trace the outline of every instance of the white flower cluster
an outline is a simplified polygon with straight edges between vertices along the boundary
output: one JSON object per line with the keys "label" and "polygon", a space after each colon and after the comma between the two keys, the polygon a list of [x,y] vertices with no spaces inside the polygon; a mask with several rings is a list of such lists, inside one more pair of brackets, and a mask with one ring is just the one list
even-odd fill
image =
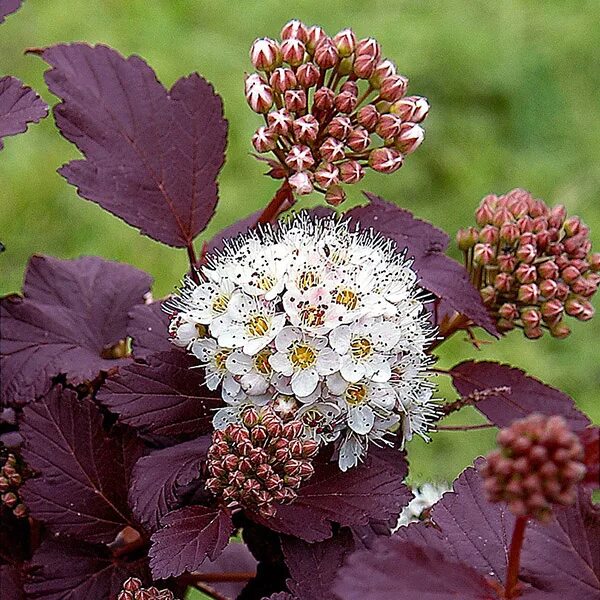
{"label": "white flower cluster", "polygon": [[312,218],[305,212],[273,228],[265,227],[229,240],[222,252],[207,256],[207,264],[201,270],[202,283],[196,284],[188,277],[178,295],[165,304],[172,316],[170,330],[173,342],[195,354],[206,371],[206,385],[214,391],[220,384],[226,407],[216,412],[214,423],[216,430],[239,421],[240,412],[249,405],[261,406],[270,403],[278,412],[301,419],[306,424],[306,435],[320,443],[339,441],[339,467],[344,470],[355,465],[365,453],[369,442],[385,442],[384,434],[402,429],[404,439],[410,439],[414,433],[424,435],[437,415],[427,371],[431,358],[425,353],[435,334],[427,319],[421,290],[411,264],[391,241],[371,231],[356,230],[334,217]]}

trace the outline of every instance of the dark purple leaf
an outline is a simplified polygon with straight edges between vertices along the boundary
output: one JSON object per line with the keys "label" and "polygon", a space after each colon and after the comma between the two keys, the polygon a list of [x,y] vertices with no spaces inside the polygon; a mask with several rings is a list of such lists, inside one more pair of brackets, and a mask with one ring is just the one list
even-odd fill
{"label": "dark purple leaf", "polygon": [[392,517],[396,518],[413,496],[403,482],[407,472],[407,465],[403,453],[391,448],[380,448],[372,447],[363,463],[357,467],[342,473],[335,462],[323,463],[319,465],[313,478],[299,490],[298,498],[291,504],[279,506],[275,517],[264,519],[252,514],[252,518],[278,532],[297,537],[308,542],[321,541],[331,536],[331,521],[345,526],[366,525],[372,520],[386,520]]}
{"label": "dark purple leaf", "polygon": [[42,58],[53,67],[45,74],[49,90],[63,100],[54,110],[57,125],[65,138],[75,144],[85,157],[62,166],[60,172],[78,191],[81,196],[98,204],[155,240],[177,247],[186,246],[204,229],[213,215],[217,200],[217,175],[224,161],[227,127],[220,98],[209,83],[196,74],[179,79],[168,92],[157,79],[153,70],[139,57],[132,56],[126,59],[108,47],[73,44],[54,46],[43,51]]}
{"label": "dark purple leaf", "polygon": [[263,600],[297,600],[296,597],[286,592],[278,592],[264,598]]}
{"label": "dark purple leaf", "polygon": [[205,377],[202,369],[192,369],[197,363],[194,358],[181,351],[174,349],[169,352],[163,352],[149,357],[146,364],[136,363],[126,366],[110,377],[99,391],[97,398],[105,406],[119,415],[119,421],[144,432],[168,437],[181,438],[204,434],[210,432],[213,409],[221,405],[222,400],[203,385]]}
{"label": "dark purple leaf", "polygon": [[407,255],[414,258],[414,266],[420,277],[420,284],[439,298],[443,300],[456,311],[464,315],[493,335],[497,335],[495,324],[481,300],[479,293],[470,282],[467,271],[458,263],[444,254],[449,242],[449,236],[429,223],[416,218],[410,212],[371,193],[365,193],[370,204],[351,209],[346,215],[363,228],[371,227],[397,243],[399,249],[407,248]]}
{"label": "dark purple leaf", "polygon": [[159,300],[148,304],[143,304],[135,306],[130,312],[127,327],[127,333],[132,339],[132,351],[133,355],[136,360],[146,360],[150,355],[160,352],[172,350],[172,345],[169,340],[168,331],[168,326],[169,320],[168,316],[162,309],[162,304]]}
{"label": "dark purple leaf", "polygon": [[[3,147],[2,138],[24,132],[29,123],[36,123],[47,116],[48,110],[47,106],[37,93],[17,79],[11,76],[0,77],[0,151]],[[13,2],[16,7],[10,10],[10,6],[5,6],[9,10],[3,14],[5,7],[0,0],[0,23],[4,21],[4,16],[17,9],[19,3]]]}
{"label": "dark purple leaf", "polygon": [[151,283],[149,275],[128,265],[107,261],[97,257],[86,257],[70,261],[35,255],[29,262],[24,285],[24,297],[13,295],[1,299],[2,337],[1,341],[2,399],[5,404],[23,404],[48,391],[52,378],[60,374],[66,375],[68,381],[75,384],[94,379],[100,371],[108,371],[120,364],[127,364],[131,359],[110,359],[107,350],[126,335],[127,314],[132,307],[141,302]]}
{"label": "dark purple leaf", "polygon": [[587,470],[583,483],[597,489],[600,487],[600,427],[594,426],[587,428],[579,433],[580,440],[583,446],[585,454],[584,460]]}
{"label": "dark purple leaf", "polygon": [[573,430],[580,431],[590,424],[588,417],[577,409],[572,398],[563,392],[546,384],[516,368],[508,365],[486,361],[466,361],[452,368],[450,372],[454,386],[463,397],[484,390],[507,387],[510,391],[494,393],[486,396],[475,404],[476,408],[498,427],[505,427],[515,420],[520,419],[535,412],[547,415],[562,415]]}
{"label": "dark purple leaf", "polygon": [[162,517],[169,512],[180,507],[180,494],[184,488],[201,475],[201,467],[211,442],[210,436],[205,436],[194,440],[156,451],[139,459],[133,470],[131,487],[129,491],[129,501],[135,516],[153,532],[158,528]]}
{"label": "dark purple leaf", "polygon": [[196,506],[191,506],[174,511],[166,515],[161,522],[162,528],[152,535],[153,543],[149,553],[152,572],[155,578],[166,578],[179,575],[184,572],[197,571],[206,558],[213,561],[219,556],[228,543],[234,528],[230,513],[226,510]]}
{"label": "dark purple leaf", "polygon": [[351,556],[345,566],[340,570],[339,578],[334,587],[335,592],[341,600],[363,600],[367,598],[377,600],[445,600],[453,598],[464,600],[493,600],[498,598],[485,579],[467,564],[450,560],[441,552],[435,548],[408,543],[398,538],[379,539],[375,544],[373,550],[360,550]]}
{"label": "dark purple leaf", "polygon": [[50,600],[96,600],[114,599],[122,587],[123,581],[129,577],[137,577],[145,581],[149,580],[146,558],[132,561],[115,558],[102,546],[72,541],[64,539],[45,541],[34,555],[32,561],[32,574],[26,586],[27,598],[33,600],[37,599]]}
{"label": "dark purple leaf", "polygon": [[5,18],[9,15],[17,11],[21,6],[23,0],[0,0],[0,24],[4,22]]}
{"label": "dark purple leaf", "polygon": [[18,569],[10,565],[4,564],[0,566],[0,600],[23,600],[25,596],[23,590],[23,583],[21,574]]}
{"label": "dark purple leaf", "polygon": [[[282,540],[282,548],[291,579],[287,583],[289,590],[300,600],[321,600],[332,597],[332,586],[338,571],[345,560],[354,550],[354,544],[351,533],[347,530],[340,530],[335,536],[325,541],[314,543],[308,543],[298,539],[286,536]],[[364,596],[364,598],[372,598],[372,596]]]}
{"label": "dark purple leaf", "polygon": [[131,469],[141,455],[143,447],[132,435],[123,433],[108,438],[103,429],[103,418],[97,406],[88,399],[79,400],[73,391],[54,388],[47,396],[25,408],[21,428],[24,439],[23,457],[31,468],[38,472],[38,477],[26,481],[23,490],[25,502],[33,517],[45,522],[53,531],[66,534],[94,543],[111,543],[123,528],[132,523],[127,502],[127,494]]}

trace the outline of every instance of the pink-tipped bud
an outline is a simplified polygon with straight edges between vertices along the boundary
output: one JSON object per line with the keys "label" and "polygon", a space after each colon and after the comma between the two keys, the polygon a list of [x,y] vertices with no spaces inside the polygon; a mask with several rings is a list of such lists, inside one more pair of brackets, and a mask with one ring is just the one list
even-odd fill
{"label": "pink-tipped bud", "polygon": [[506,303],[499,307],[498,312],[500,316],[508,321],[514,321],[519,317],[519,313],[516,305],[512,303]]}
{"label": "pink-tipped bud", "polygon": [[304,145],[295,145],[290,150],[285,159],[285,162],[287,166],[296,171],[303,171],[310,168],[314,165],[314,160],[310,148]]}
{"label": "pink-tipped bud", "polygon": [[500,292],[505,294],[510,292],[512,288],[515,283],[515,280],[513,276],[507,273],[501,272],[496,275],[494,282],[494,288]]}
{"label": "pink-tipped bud", "polygon": [[327,37],[323,37],[316,46],[314,54],[314,62],[322,69],[327,69],[335,67],[338,63],[340,59],[337,48],[331,38]]}
{"label": "pink-tipped bud", "polygon": [[386,59],[378,63],[374,69],[369,81],[370,84],[373,88],[378,89],[380,88],[384,80],[397,74],[396,68],[395,64],[391,61]]}
{"label": "pink-tipped bud", "polygon": [[550,332],[551,336],[560,339],[565,339],[570,335],[571,331],[567,325],[562,322],[558,322],[550,326]]}
{"label": "pink-tipped bud", "polygon": [[332,185],[327,191],[325,195],[325,201],[330,205],[335,207],[338,206],[344,202],[346,198],[346,195],[342,188],[338,185]]}
{"label": "pink-tipped bud", "polygon": [[493,286],[488,285],[480,290],[480,295],[485,306],[491,306],[495,305],[498,296],[496,291]]}
{"label": "pink-tipped bud", "polygon": [[500,254],[497,259],[498,266],[501,271],[505,273],[512,273],[515,269],[517,265],[517,260],[513,255],[509,254]]}
{"label": "pink-tipped bud", "polygon": [[313,115],[309,114],[295,120],[292,125],[293,134],[297,142],[307,144],[313,143],[317,138],[319,131],[319,123]]}
{"label": "pink-tipped bud", "polygon": [[346,145],[356,152],[362,152],[368,149],[371,143],[369,132],[363,127],[358,126],[353,129],[348,136],[346,140]]}
{"label": "pink-tipped bud", "polygon": [[318,83],[320,75],[319,69],[313,62],[308,62],[304,64],[297,68],[296,74],[297,80],[300,85],[305,88],[309,88],[314,86]]}
{"label": "pink-tipped bud", "polygon": [[557,281],[550,279],[545,279],[540,282],[539,286],[540,292],[543,297],[547,299],[552,299],[556,295],[558,288]]}
{"label": "pink-tipped bud", "polygon": [[296,75],[292,69],[287,67],[280,67],[276,69],[271,74],[269,82],[273,90],[279,93],[284,93],[288,90],[296,88],[298,84]]}
{"label": "pink-tipped bud", "polygon": [[345,157],[344,144],[343,142],[332,137],[329,137],[324,140],[319,149],[319,153],[324,160],[328,162],[335,162],[341,160]]}
{"label": "pink-tipped bud", "polygon": [[318,44],[323,38],[327,37],[326,34],[322,28],[318,26],[313,26],[308,29],[306,44],[307,50],[311,55],[314,54],[315,49]]}
{"label": "pink-tipped bud", "polygon": [[527,263],[532,263],[537,256],[537,252],[535,246],[531,244],[524,244],[519,246],[516,253],[517,258],[521,261]]}
{"label": "pink-tipped bud", "polygon": [[521,310],[521,320],[524,326],[531,329],[535,328],[539,326],[542,320],[542,316],[539,310],[535,308],[525,308]]}
{"label": "pink-tipped bud", "polygon": [[407,122],[420,123],[426,118],[430,110],[430,106],[426,98],[417,96],[410,96],[397,100],[391,107],[391,112],[398,115],[403,121]]}
{"label": "pink-tipped bud", "polygon": [[488,244],[482,243],[478,243],[474,246],[473,257],[474,261],[478,263],[478,264],[487,265],[492,263],[495,256],[495,252],[492,246]]}
{"label": "pink-tipped bud", "polygon": [[267,114],[267,121],[270,130],[279,135],[287,135],[292,125],[293,119],[289,112],[285,109],[281,109],[276,111],[272,111]]}
{"label": "pink-tipped bud", "polygon": [[537,279],[537,272],[535,266],[523,263],[516,268],[515,275],[518,281],[523,284],[534,283]]}
{"label": "pink-tipped bud", "polygon": [[403,163],[403,156],[399,151],[393,148],[376,148],[369,155],[369,166],[373,169],[378,172],[389,174],[399,169]]}
{"label": "pink-tipped bud", "polygon": [[300,39],[294,38],[290,38],[283,41],[280,48],[281,56],[283,61],[293,67],[297,67],[303,63],[306,51],[305,44]]}
{"label": "pink-tipped bud", "polygon": [[590,268],[595,272],[599,272],[600,270],[600,253],[594,253],[590,255],[589,260]]}
{"label": "pink-tipped bud", "polygon": [[262,126],[256,131],[252,138],[252,143],[257,152],[262,153],[272,151],[276,146],[278,136],[274,131],[267,127]]}
{"label": "pink-tipped bud", "polygon": [[334,105],[337,110],[342,113],[348,114],[353,111],[357,104],[357,95],[350,91],[341,91],[335,98]]}
{"label": "pink-tipped bud", "polygon": [[319,186],[327,190],[333,185],[339,184],[339,169],[334,165],[330,163],[324,163],[314,172],[314,180]]}
{"label": "pink-tipped bud", "polygon": [[335,93],[330,89],[326,87],[323,87],[316,90],[314,94],[313,101],[314,105],[318,110],[323,111],[328,111],[333,109],[334,105]]}
{"label": "pink-tipped bud", "polygon": [[354,59],[353,67],[354,74],[358,77],[362,79],[370,79],[374,71],[377,64],[377,59],[373,58],[366,54],[362,55],[356,55]]}
{"label": "pink-tipped bud", "polygon": [[478,232],[476,228],[472,227],[461,229],[457,232],[456,237],[458,248],[462,251],[466,251],[470,249],[477,243],[478,239]]}
{"label": "pink-tipped bud", "polygon": [[352,184],[356,183],[361,180],[364,176],[364,169],[357,161],[353,160],[349,160],[340,164],[339,167],[340,177],[341,181],[347,184]]}
{"label": "pink-tipped bud", "polygon": [[520,286],[518,292],[518,299],[521,303],[528,304],[536,304],[539,298],[539,287],[534,283],[529,284],[525,284]]}
{"label": "pink-tipped bud", "polygon": [[499,232],[498,228],[492,225],[485,225],[481,230],[479,234],[479,239],[480,241],[494,246],[497,242],[499,237]]}
{"label": "pink-tipped bud", "polygon": [[358,41],[355,48],[355,55],[358,56],[364,55],[372,58],[377,60],[380,58],[381,52],[380,46],[378,42],[373,38],[366,38]]}
{"label": "pink-tipped bud", "polygon": [[370,104],[363,107],[358,111],[357,118],[359,124],[364,127],[367,131],[372,132],[376,129],[380,116],[378,111],[376,107]]}
{"label": "pink-tipped bud", "polygon": [[568,236],[572,236],[576,235],[579,231],[581,225],[581,221],[579,217],[574,216],[569,218],[564,221],[564,228],[565,232]]}
{"label": "pink-tipped bud", "polygon": [[401,132],[402,120],[397,115],[391,114],[384,114],[379,119],[376,129],[376,133],[384,140],[391,140],[399,136]]}
{"label": "pink-tipped bud", "polygon": [[390,102],[394,102],[400,99],[405,95],[408,85],[408,79],[401,75],[391,75],[382,80],[379,92],[382,99]]}
{"label": "pink-tipped bud", "polygon": [[564,306],[562,302],[556,299],[552,299],[542,303],[541,307],[540,307],[543,319],[547,322],[553,323],[558,321],[562,317],[564,310]]}
{"label": "pink-tipped bud", "polygon": [[415,151],[420,146],[423,141],[425,133],[423,129],[420,125],[411,123],[402,123],[399,136],[396,139],[396,147],[405,154],[409,154]]}
{"label": "pink-tipped bud", "polygon": [[561,271],[561,277],[565,283],[570,284],[577,280],[580,276],[580,273],[576,267],[572,266],[568,266]]}
{"label": "pink-tipped bud", "polygon": [[332,119],[327,129],[327,131],[330,135],[339,140],[346,140],[346,139],[352,130],[352,124],[350,119],[346,116],[337,116]]}
{"label": "pink-tipped bud", "polygon": [[532,327],[524,326],[523,333],[527,338],[533,340],[541,338],[543,335],[543,330],[540,326]]}
{"label": "pink-tipped bud", "polygon": [[540,276],[546,279],[556,279],[559,274],[559,269],[555,261],[549,260],[540,264],[537,268]]}
{"label": "pink-tipped bud", "polygon": [[259,113],[264,113],[268,112],[273,104],[273,93],[271,88],[260,80],[253,79],[252,82],[246,82],[246,100],[253,111]]}
{"label": "pink-tipped bud", "polygon": [[289,112],[300,112],[306,109],[306,94],[304,90],[288,90],[285,92],[284,99],[285,106]]}
{"label": "pink-tipped bud", "polygon": [[257,70],[270,72],[281,63],[281,55],[278,43],[269,38],[261,38],[254,41],[250,51],[250,56],[252,64]]}
{"label": "pink-tipped bud", "polygon": [[512,222],[513,217],[509,209],[505,207],[501,207],[496,210],[492,221],[495,226],[500,227],[506,223]]}
{"label": "pink-tipped bud", "polygon": [[308,29],[305,24],[300,21],[301,20],[294,19],[285,24],[282,29],[280,33],[280,37],[284,40],[289,39],[298,39],[305,43],[308,39]]}
{"label": "pink-tipped bud", "polygon": [[475,213],[476,221],[479,226],[483,226],[487,224],[492,223],[494,216],[494,210],[490,203],[484,199],[478,208]]}
{"label": "pink-tipped bud", "polygon": [[314,190],[312,182],[308,173],[304,171],[298,172],[293,175],[289,177],[288,181],[294,192],[299,195],[304,195],[309,194]]}
{"label": "pink-tipped bud", "polygon": [[335,45],[340,57],[349,57],[354,51],[356,43],[356,37],[354,33],[351,29],[344,29],[336,34],[333,39]]}

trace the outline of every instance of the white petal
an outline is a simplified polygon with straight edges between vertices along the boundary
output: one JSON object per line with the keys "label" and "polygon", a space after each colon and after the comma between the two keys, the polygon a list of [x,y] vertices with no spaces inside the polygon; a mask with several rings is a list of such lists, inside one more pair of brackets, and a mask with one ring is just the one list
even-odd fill
{"label": "white petal", "polygon": [[243,375],[249,373],[253,367],[253,361],[251,357],[241,352],[237,351],[230,354],[226,361],[226,368],[235,375]]}
{"label": "white petal", "polygon": [[329,337],[330,342],[333,349],[340,354],[346,354],[350,348],[351,334],[351,330],[349,326],[345,325],[341,325],[330,332]]}
{"label": "white petal", "polygon": [[387,361],[382,359],[380,360],[373,360],[371,364],[373,368],[372,379],[376,382],[387,382],[391,377],[391,370],[390,366]]}
{"label": "white petal", "polygon": [[367,405],[361,405],[359,406],[351,407],[348,412],[348,426],[358,434],[363,435],[369,433],[373,427],[375,419],[372,409]]}
{"label": "white petal", "polygon": [[360,442],[353,436],[348,436],[341,444],[339,450],[338,464],[342,472],[356,466],[361,458],[364,451]]}
{"label": "white petal", "polygon": [[259,352],[269,344],[272,338],[268,336],[262,336],[247,340],[243,346],[243,352],[249,356],[253,356]]}
{"label": "white petal", "polygon": [[245,330],[243,326],[234,322],[230,322],[229,326],[218,336],[218,342],[220,346],[227,348],[239,348],[243,346],[247,338]]}
{"label": "white petal", "polygon": [[337,371],[340,366],[340,355],[330,349],[325,349],[319,352],[316,363],[316,368],[319,375],[329,375]]}
{"label": "white petal", "polygon": [[291,384],[292,390],[297,397],[306,397],[313,393],[319,381],[319,376],[314,368],[300,370],[292,376]]}
{"label": "white petal", "polygon": [[328,376],[326,380],[328,388],[332,394],[337,395],[342,395],[345,391],[349,383],[339,373],[335,373],[329,376]]}
{"label": "white petal", "polygon": [[341,374],[349,383],[355,383],[362,379],[365,374],[365,366],[361,363],[356,363],[347,355],[342,358],[340,369]]}
{"label": "white petal", "polygon": [[215,340],[206,338],[207,339],[201,339],[194,341],[190,349],[193,354],[201,361],[205,363],[209,361],[215,353],[217,349],[217,345]]}
{"label": "white petal", "polygon": [[289,327],[283,327],[275,339],[275,343],[277,350],[282,352],[287,350],[288,348],[293,342],[301,339],[302,335],[301,331],[297,328],[288,326]]}
{"label": "white petal", "polygon": [[245,392],[252,396],[261,395],[265,393],[269,387],[269,383],[262,375],[255,373],[249,373],[242,376],[240,380],[240,383]]}
{"label": "white petal", "polygon": [[226,407],[218,410],[215,414],[213,418],[213,425],[216,430],[222,430],[226,428],[230,424],[238,422],[238,409],[230,407]]}
{"label": "white petal", "polygon": [[293,373],[293,366],[287,355],[281,352],[277,352],[270,356],[268,360],[271,366],[274,370],[287,376],[291,376]]}

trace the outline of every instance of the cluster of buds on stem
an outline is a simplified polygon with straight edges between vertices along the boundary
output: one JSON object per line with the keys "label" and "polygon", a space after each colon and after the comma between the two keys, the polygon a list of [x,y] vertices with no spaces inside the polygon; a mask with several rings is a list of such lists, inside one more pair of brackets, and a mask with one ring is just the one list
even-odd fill
{"label": "cluster of buds on stem", "polygon": [[520,326],[528,338],[535,339],[541,337],[545,328],[556,338],[565,338],[571,331],[564,321],[565,314],[583,321],[591,319],[594,313],[590,300],[600,284],[600,253],[592,254],[588,227],[577,217],[567,218],[565,207],[560,205],[551,208],[525,191],[517,189],[501,196],[490,195],[484,198],[476,212],[477,227],[460,230],[457,235],[458,244],[465,257],[465,263],[474,284],[480,291],[484,302],[496,317],[498,328],[504,332]]}
{"label": "cluster of buds on stem", "polygon": [[318,26],[308,27],[299,21],[291,21],[282,28],[280,41],[267,38],[258,39],[251,45],[250,58],[257,72],[247,75],[245,83],[246,98],[253,111],[264,115],[265,124],[256,131],[252,141],[257,152],[275,154],[278,177],[286,177],[296,194],[306,194],[315,190],[324,193],[328,204],[338,205],[346,198],[341,184],[354,184],[362,179],[367,168],[383,173],[392,173],[402,166],[405,156],[416,150],[423,140],[424,131],[420,124],[428,114],[429,104],[424,97],[406,96],[408,79],[397,72],[394,63],[382,57],[379,43],[372,38],[358,40],[352,30],[344,29],[331,38]]}
{"label": "cluster of buds on stem", "polygon": [[276,503],[288,503],[293,501],[301,484],[312,476],[314,471],[311,460],[318,451],[318,443],[303,438],[304,424],[297,420],[284,421],[272,408],[265,407],[260,409],[246,408],[241,416],[241,424],[230,424],[223,430],[214,431],[213,443],[209,450],[207,467],[210,476],[205,485],[214,494],[221,497],[229,508],[243,507],[255,510],[266,517],[276,513]]}
{"label": "cluster of buds on stem", "polygon": [[552,504],[569,505],[575,502],[577,484],[585,477],[584,452],[578,436],[570,430],[565,420],[560,416],[548,416],[535,414],[514,422],[508,427],[500,431],[497,437],[499,448],[489,454],[481,470],[488,499],[493,502],[507,502],[510,510],[516,515],[546,521],[550,517]]}
{"label": "cluster of buds on stem", "polygon": [[4,506],[11,510],[15,517],[20,518],[27,516],[27,510],[20,497],[19,491],[24,479],[24,466],[16,455],[0,442],[0,503]]}
{"label": "cluster of buds on stem", "polygon": [[167,589],[159,589],[155,587],[144,588],[141,579],[130,577],[123,583],[122,591],[117,595],[117,600],[176,600],[172,592]]}

